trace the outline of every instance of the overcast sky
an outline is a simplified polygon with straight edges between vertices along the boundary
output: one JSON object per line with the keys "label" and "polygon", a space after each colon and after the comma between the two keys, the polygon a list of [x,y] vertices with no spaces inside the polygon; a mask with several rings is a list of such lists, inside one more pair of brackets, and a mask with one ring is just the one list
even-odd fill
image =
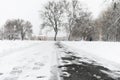
{"label": "overcast sky", "polygon": [[[4,25],[4,23],[5,23],[7,19],[14,19],[21,18],[19,19],[29,20],[33,25],[34,33],[36,34],[40,33],[39,32],[40,21],[39,12],[42,8],[42,6],[49,0],[0,0],[0,26]],[[89,9],[91,10],[89,11],[92,11],[94,16],[96,17],[102,9],[103,3],[104,0],[83,0],[81,1],[88,5]]]}

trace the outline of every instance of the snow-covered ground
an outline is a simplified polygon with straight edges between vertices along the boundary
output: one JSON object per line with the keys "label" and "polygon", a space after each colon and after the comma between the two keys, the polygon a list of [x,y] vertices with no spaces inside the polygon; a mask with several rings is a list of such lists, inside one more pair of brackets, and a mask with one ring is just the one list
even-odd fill
{"label": "snow-covered ground", "polygon": [[[119,50],[120,46],[120,43],[118,42],[85,42],[87,41],[76,42],[72,41],[74,42],[62,42],[65,46],[73,50],[70,50],[77,53],[76,56],[79,57],[77,56],[82,57],[86,57],[91,60],[93,60],[98,63],[95,65],[100,65],[111,70],[112,72],[113,73],[106,72],[107,74],[113,77],[120,77],[120,61],[119,63],[120,59],[120,48]],[[88,63],[92,61],[86,60],[83,59],[84,62],[88,62]]]}
{"label": "snow-covered ground", "polygon": [[[57,66],[61,64],[59,59],[58,59],[60,56],[60,52],[57,48],[55,44],[58,42],[46,41],[0,41],[0,80],[60,80],[58,79],[59,73],[59,69],[58,71]],[[82,41],[80,42],[61,42],[64,46],[68,47],[68,50],[78,53],[80,53],[76,55],[82,57],[88,56],[86,57],[88,58],[95,61],[101,65],[106,67],[112,70],[116,71],[120,71],[120,52],[119,47],[120,49],[120,43],[116,42],[86,42]],[[119,76],[120,76],[119,73],[115,73]],[[116,77],[116,75],[110,74],[112,75]],[[82,59],[85,60],[87,59]]]}
{"label": "snow-covered ground", "polygon": [[54,43],[52,42],[43,42],[33,41],[35,42],[27,41],[23,41],[25,42],[19,41],[1,41],[0,44],[0,80],[48,80],[50,79],[52,74],[51,75],[51,70],[54,65],[56,65],[56,54],[54,49]]}
{"label": "snow-covered ground", "polygon": [[87,41],[76,42],[72,41],[74,42],[62,42],[64,43],[70,47],[78,49],[87,53],[88,53],[89,56],[89,54],[92,55],[90,54],[94,55],[99,56],[97,57],[103,58],[107,60],[112,61],[112,62],[120,64],[120,42],[85,42]]}

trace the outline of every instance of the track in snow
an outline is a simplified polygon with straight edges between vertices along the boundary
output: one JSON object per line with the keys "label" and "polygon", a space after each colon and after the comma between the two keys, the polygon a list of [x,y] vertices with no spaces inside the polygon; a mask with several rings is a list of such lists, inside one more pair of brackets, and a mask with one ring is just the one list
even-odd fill
{"label": "track in snow", "polygon": [[[51,80],[49,79],[53,80],[53,72],[52,72],[55,68],[56,63],[52,61],[55,61],[56,59],[56,53],[54,51],[54,42],[48,42],[50,43],[42,42],[32,42],[27,44],[32,44],[25,47],[23,46],[16,50],[9,50],[9,52],[7,51],[3,57],[0,57],[0,80]],[[55,78],[55,75],[54,76]]]}
{"label": "track in snow", "polygon": [[[104,67],[98,64],[97,63],[97,62],[86,57],[80,57],[75,55],[78,53],[71,51],[70,50],[70,49],[64,45],[59,42],[57,43],[56,44],[56,45],[58,48],[60,52],[59,53],[60,56],[59,57],[60,65],[57,67],[61,70],[60,75],[61,80],[120,80],[120,77],[115,78],[114,78],[106,73],[112,73],[112,71],[107,68]],[[120,76],[120,74],[116,74],[118,75]]]}

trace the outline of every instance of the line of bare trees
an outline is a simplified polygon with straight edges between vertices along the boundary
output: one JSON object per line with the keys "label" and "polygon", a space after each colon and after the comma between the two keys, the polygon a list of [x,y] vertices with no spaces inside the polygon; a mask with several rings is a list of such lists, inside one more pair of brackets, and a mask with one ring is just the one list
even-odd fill
{"label": "line of bare trees", "polygon": [[6,21],[5,25],[0,29],[0,39],[5,40],[26,40],[31,38],[32,34],[32,25],[29,21],[25,21],[21,19],[14,19]]}
{"label": "line of bare trees", "polygon": [[72,39],[80,37],[80,34],[85,40],[86,38],[86,37],[89,33],[85,31],[90,28],[91,30],[92,26],[90,26],[90,13],[83,9],[81,4],[80,4],[78,0],[73,0],[70,2],[66,0],[62,0],[60,1],[49,1],[44,7],[43,11],[41,11],[41,16],[43,20],[43,22],[41,28],[41,29],[48,28],[51,30],[53,30],[55,33],[54,39],[56,42],[57,38],[57,35],[59,31],[60,29],[61,31],[61,28],[65,29],[68,35],[68,40],[74,40]]}
{"label": "line of bare trees", "polygon": [[98,29],[99,35],[99,40],[108,41],[120,41],[120,1],[115,1],[113,0],[113,2],[106,10],[102,12],[101,16],[96,20],[96,28]]}
{"label": "line of bare trees", "polygon": [[57,38],[58,37],[56,37],[59,31],[60,30],[64,30],[62,29],[66,30],[67,34],[68,41],[69,40],[82,40],[80,39],[87,40],[92,40],[92,37],[94,33],[94,26],[92,20],[91,14],[86,7],[85,9],[82,4],[77,0],[73,0],[69,1],[65,0],[60,0],[62,1],[49,1],[44,7],[43,11],[41,11],[41,16],[43,20],[43,22],[41,28],[41,29],[48,28],[51,30],[54,30],[55,34],[54,39],[56,42]]}
{"label": "line of bare trees", "polygon": [[[113,0],[112,4],[106,9],[102,12],[100,16],[95,20],[93,20],[91,13],[84,5],[83,6],[79,0],[70,0],[72,1],[65,0],[61,0],[59,1],[48,1],[48,2],[44,7],[44,8],[40,13],[42,20],[42,24],[40,28],[43,30],[43,29],[47,29],[47,31],[54,31],[55,33],[54,38],[55,42],[57,40],[57,36],[60,30],[65,31],[66,31],[68,40],[85,40],[94,41],[98,40],[107,41],[120,41],[120,1],[118,0]],[[0,39],[15,40],[17,39],[22,40],[30,39],[32,35],[32,25],[29,21],[25,21],[21,19],[14,19],[6,21],[5,25],[0,29]],[[106,1],[108,0],[104,0]]]}
{"label": "line of bare trees", "polygon": [[63,30],[63,29],[67,31],[68,37],[67,35],[68,40],[90,40],[90,41],[94,40],[111,41],[120,41],[120,1],[118,0],[113,0],[112,4],[105,10],[102,13],[99,17],[98,19],[94,20],[93,21],[92,16],[88,9],[84,8],[84,6],[78,1],[80,0],[72,0],[70,1],[66,0],[62,0],[60,1],[49,1],[44,7],[43,11],[41,11],[41,16],[43,20],[43,22],[41,28],[42,29],[49,28],[49,30],[53,30],[55,33],[54,41],[55,40],[56,42],[57,38],[57,35],[59,31],[59,30]]}

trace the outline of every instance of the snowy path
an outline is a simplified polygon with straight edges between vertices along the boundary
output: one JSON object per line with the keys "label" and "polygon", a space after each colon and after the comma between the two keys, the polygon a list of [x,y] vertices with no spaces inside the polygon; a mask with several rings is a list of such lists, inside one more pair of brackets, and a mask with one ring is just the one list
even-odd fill
{"label": "snowy path", "polygon": [[[75,49],[69,45],[66,44],[62,42],[41,42],[37,41],[31,42],[23,41],[25,42],[20,41],[12,42],[6,41],[4,42],[0,42],[0,44],[4,44],[4,46],[0,46],[0,80],[120,80],[120,68],[116,68],[115,66],[109,64],[109,62],[102,60],[102,62],[100,62],[99,58],[97,56],[91,55],[81,50],[77,50],[75,47]],[[111,67],[113,68],[113,66],[115,70],[112,70]]]}
{"label": "snowy path", "polygon": [[[51,69],[53,69],[52,67],[56,65],[56,63],[57,63],[55,59],[56,59],[56,54],[54,48],[54,43],[52,42],[47,43],[45,42],[34,42],[30,44],[33,46],[28,45],[24,48],[19,48],[16,50],[14,50],[10,51],[9,49],[9,53],[5,53],[7,54],[1,57],[0,58],[0,80],[50,80],[51,76],[53,76],[53,74],[51,74]],[[8,52],[7,50],[6,52]]]}
{"label": "snowy path", "polygon": [[74,49],[67,45],[60,43],[55,44],[58,46],[60,62],[61,65],[59,67],[61,70],[61,80],[120,80],[120,69],[118,69],[118,71],[114,71],[105,66],[105,62],[102,63],[104,64],[100,63],[99,62],[98,57],[91,55],[91,56],[87,54],[86,56],[86,53],[83,51],[78,50],[80,51],[78,51]]}

